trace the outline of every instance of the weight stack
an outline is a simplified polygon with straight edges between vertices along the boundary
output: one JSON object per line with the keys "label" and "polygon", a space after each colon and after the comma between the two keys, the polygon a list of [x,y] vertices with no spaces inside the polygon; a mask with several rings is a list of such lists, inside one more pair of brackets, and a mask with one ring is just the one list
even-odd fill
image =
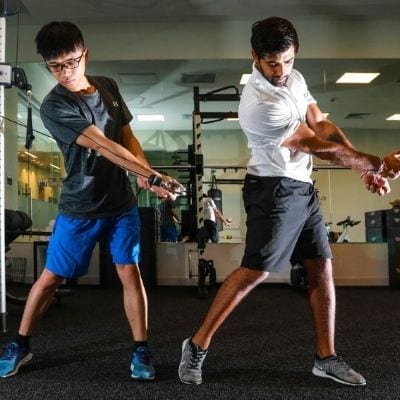
{"label": "weight stack", "polygon": [[387,211],[392,211],[390,210],[379,210],[373,211],[365,212],[365,224],[366,242],[373,243],[379,243],[387,241],[387,220],[386,215]]}

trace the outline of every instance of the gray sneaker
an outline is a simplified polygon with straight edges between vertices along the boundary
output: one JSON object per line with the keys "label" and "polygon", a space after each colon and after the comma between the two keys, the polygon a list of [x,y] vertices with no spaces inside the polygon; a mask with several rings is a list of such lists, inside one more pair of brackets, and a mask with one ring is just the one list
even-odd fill
{"label": "gray sneaker", "polygon": [[183,341],[182,348],[182,356],[179,367],[178,371],[179,377],[182,382],[186,384],[202,384],[202,372],[201,368],[207,354],[207,350],[203,350],[198,346],[191,342],[191,338],[188,338]]}
{"label": "gray sneaker", "polygon": [[356,372],[343,360],[341,356],[333,355],[334,356],[327,357],[323,359],[319,359],[315,356],[314,366],[312,372],[315,375],[320,377],[333,379],[337,382],[348,385],[356,386],[361,385],[366,385],[366,381],[364,377],[360,374]]}

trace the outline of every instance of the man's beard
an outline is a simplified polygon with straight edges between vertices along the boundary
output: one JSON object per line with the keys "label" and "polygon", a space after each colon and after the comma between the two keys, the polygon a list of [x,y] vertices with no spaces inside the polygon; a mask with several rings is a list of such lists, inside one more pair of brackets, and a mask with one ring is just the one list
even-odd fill
{"label": "man's beard", "polygon": [[288,80],[288,76],[284,77],[276,78],[266,78],[273,86],[280,87],[286,86],[287,80]]}

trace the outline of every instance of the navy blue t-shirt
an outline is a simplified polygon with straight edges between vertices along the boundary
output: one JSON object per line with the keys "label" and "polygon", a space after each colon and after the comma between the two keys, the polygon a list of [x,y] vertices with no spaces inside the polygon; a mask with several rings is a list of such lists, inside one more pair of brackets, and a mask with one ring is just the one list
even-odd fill
{"label": "navy blue t-shirt", "polygon": [[78,136],[91,124],[96,125],[109,139],[121,144],[121,128],[132,120],[132,116],[120,94],[118,87],[112,79],[104,77],[87,77],[88,81],[97,88],[94,94],[79,94],[71,92],[57,84],[45,98],[41,106],[40,113],[44,124],[56,141],[64,158],[66,176],[63,182],[59,204],[59,210],[61,214],[77,218],[95,218],[111,216],[124,212],[137,204],[137,200],[134,195],[126,172],[93,150],[81,146],[75,143]]}

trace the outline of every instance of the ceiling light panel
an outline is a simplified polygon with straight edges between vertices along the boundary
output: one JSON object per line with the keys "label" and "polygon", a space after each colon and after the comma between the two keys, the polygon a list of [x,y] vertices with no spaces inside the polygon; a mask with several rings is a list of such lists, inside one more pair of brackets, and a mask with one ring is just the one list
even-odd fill
{"label": "ceiling light panel", "polygon": [[392,121],[400,121],[400,114],[394,114],[390,116],[385,120]]}
{"label": "ceiling light panel", "polygon": [[379,76],[379,73],[344,73],[336,82],[336,83],[341,84],[368,84],[378,76]]}
{"label": "ceiling light panel", "polygon": [[165,121],[165,119],[164,115],[158,114],[137,114],[136,117],[138,121],[147,122],[161,122]]}

